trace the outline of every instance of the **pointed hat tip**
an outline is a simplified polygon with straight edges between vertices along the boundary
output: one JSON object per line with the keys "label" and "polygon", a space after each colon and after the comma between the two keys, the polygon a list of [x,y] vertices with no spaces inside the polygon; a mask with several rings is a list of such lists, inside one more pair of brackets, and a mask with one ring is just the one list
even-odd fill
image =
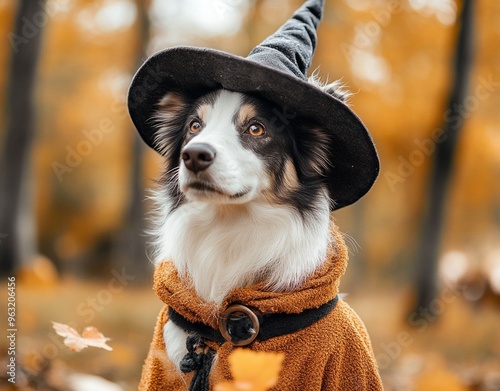
{"label": "pointed hat tip", "polygon": [[325,0],[307,0],[276,32],[267,38],[253,49],[248,56],[248,59],[294,75],[305,80],[307,79],[307,71],[311,64],[317,41],[317,35],[316,30],[322,17]]}

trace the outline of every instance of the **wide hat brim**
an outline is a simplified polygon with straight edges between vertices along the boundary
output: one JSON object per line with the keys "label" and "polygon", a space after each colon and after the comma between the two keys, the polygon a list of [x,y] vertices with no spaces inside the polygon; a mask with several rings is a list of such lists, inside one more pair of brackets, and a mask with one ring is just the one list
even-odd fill
{"label": "wide hat brim", "polygon": [[149,58],[137,72],[133,79],[129,90],[128,105],[131,117],[142,138],[151,148],[158,150],[155,141],[156,130],[152,122],[158,103],[163,96],[170,91],[186,92],[189,96],[201,95],[216,89],[225,89],[236,92],[257,94],[283,108],[284,120],[294,121],[288,117],[286,113],[295,113],[299,116],[313,121],[328,134],[331,142],[328,148],[331,169],[325,179],[332,201],[332,211],[353,203],[362,197],[372,186],[379,173],[379,160],[372,138],[363,123],[347,105],[313,85],[290,74],[248,59],[212,49],[188,47],[176,47],[161,51]]}

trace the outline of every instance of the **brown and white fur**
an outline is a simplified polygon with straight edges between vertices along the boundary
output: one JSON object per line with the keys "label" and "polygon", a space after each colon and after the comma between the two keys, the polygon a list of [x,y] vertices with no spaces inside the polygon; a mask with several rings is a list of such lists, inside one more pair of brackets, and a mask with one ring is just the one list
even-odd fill
{"label": "brown and white fur", "polygon": [[[154,120],[157,126],[156,145],[166,160],[166,172],[153,196],[156,206],[153,262],[172,261],[187,284],[191,284],[204,301],[220,304],[231,290],[259,282],[265,282],[269,290],[286,291],[295,289],[324,262],[330,238],[330,199],[323,179],[328,169],[327,148],[329,144],[328,134],[309,121],[258,97],[224,90],[216,90],[200,97],[187,96],[177,92],[170,92],[160,100]],[[164,335],[168,355],[177,365],[186,352],[185,343],[187,334],[171,322],[166,323]],[[342,99],[346,97],[337,82],[326,86],[317,86]]]}

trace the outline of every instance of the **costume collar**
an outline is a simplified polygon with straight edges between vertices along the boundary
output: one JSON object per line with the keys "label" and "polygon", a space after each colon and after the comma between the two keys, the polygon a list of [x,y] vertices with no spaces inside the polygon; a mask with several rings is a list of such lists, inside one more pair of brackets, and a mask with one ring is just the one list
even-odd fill
{"label": "costume collar", "polygon": [[300,313],[294,314],[280,313],[268,314],[262,315],[254,312],[251,308],[238,304],[230,306],[228,308],[220,318],[219,329],[216,330],[202,323],[189,321],[170,307],[168,311],[169,320],[185,331],[189,334],[194,334],[204,340],[212,341],[220,345],[226,342],[230,342],[233,346],[245,346],[250,344],[255,340],[261,342],[272,338],[295,333],[308,327],[315,323],[330,313],[336,306],[339,298],[337,294],[334,299],[316,308],[307,309]]}

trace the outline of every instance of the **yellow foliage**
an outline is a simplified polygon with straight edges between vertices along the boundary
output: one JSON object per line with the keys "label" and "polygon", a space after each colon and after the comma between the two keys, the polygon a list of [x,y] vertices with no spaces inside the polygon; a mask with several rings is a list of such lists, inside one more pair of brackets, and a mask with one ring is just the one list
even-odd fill
{"label": "yellow foliage", "polygon": [[279,374],[285,354],[279,353],[257,352],[246,349],[237,349],[229,356],[229,362],[234,381],[230,382],[225,382],[215,385],[214,391],[264,391],[268,390],[276,384],[278,379]]}

